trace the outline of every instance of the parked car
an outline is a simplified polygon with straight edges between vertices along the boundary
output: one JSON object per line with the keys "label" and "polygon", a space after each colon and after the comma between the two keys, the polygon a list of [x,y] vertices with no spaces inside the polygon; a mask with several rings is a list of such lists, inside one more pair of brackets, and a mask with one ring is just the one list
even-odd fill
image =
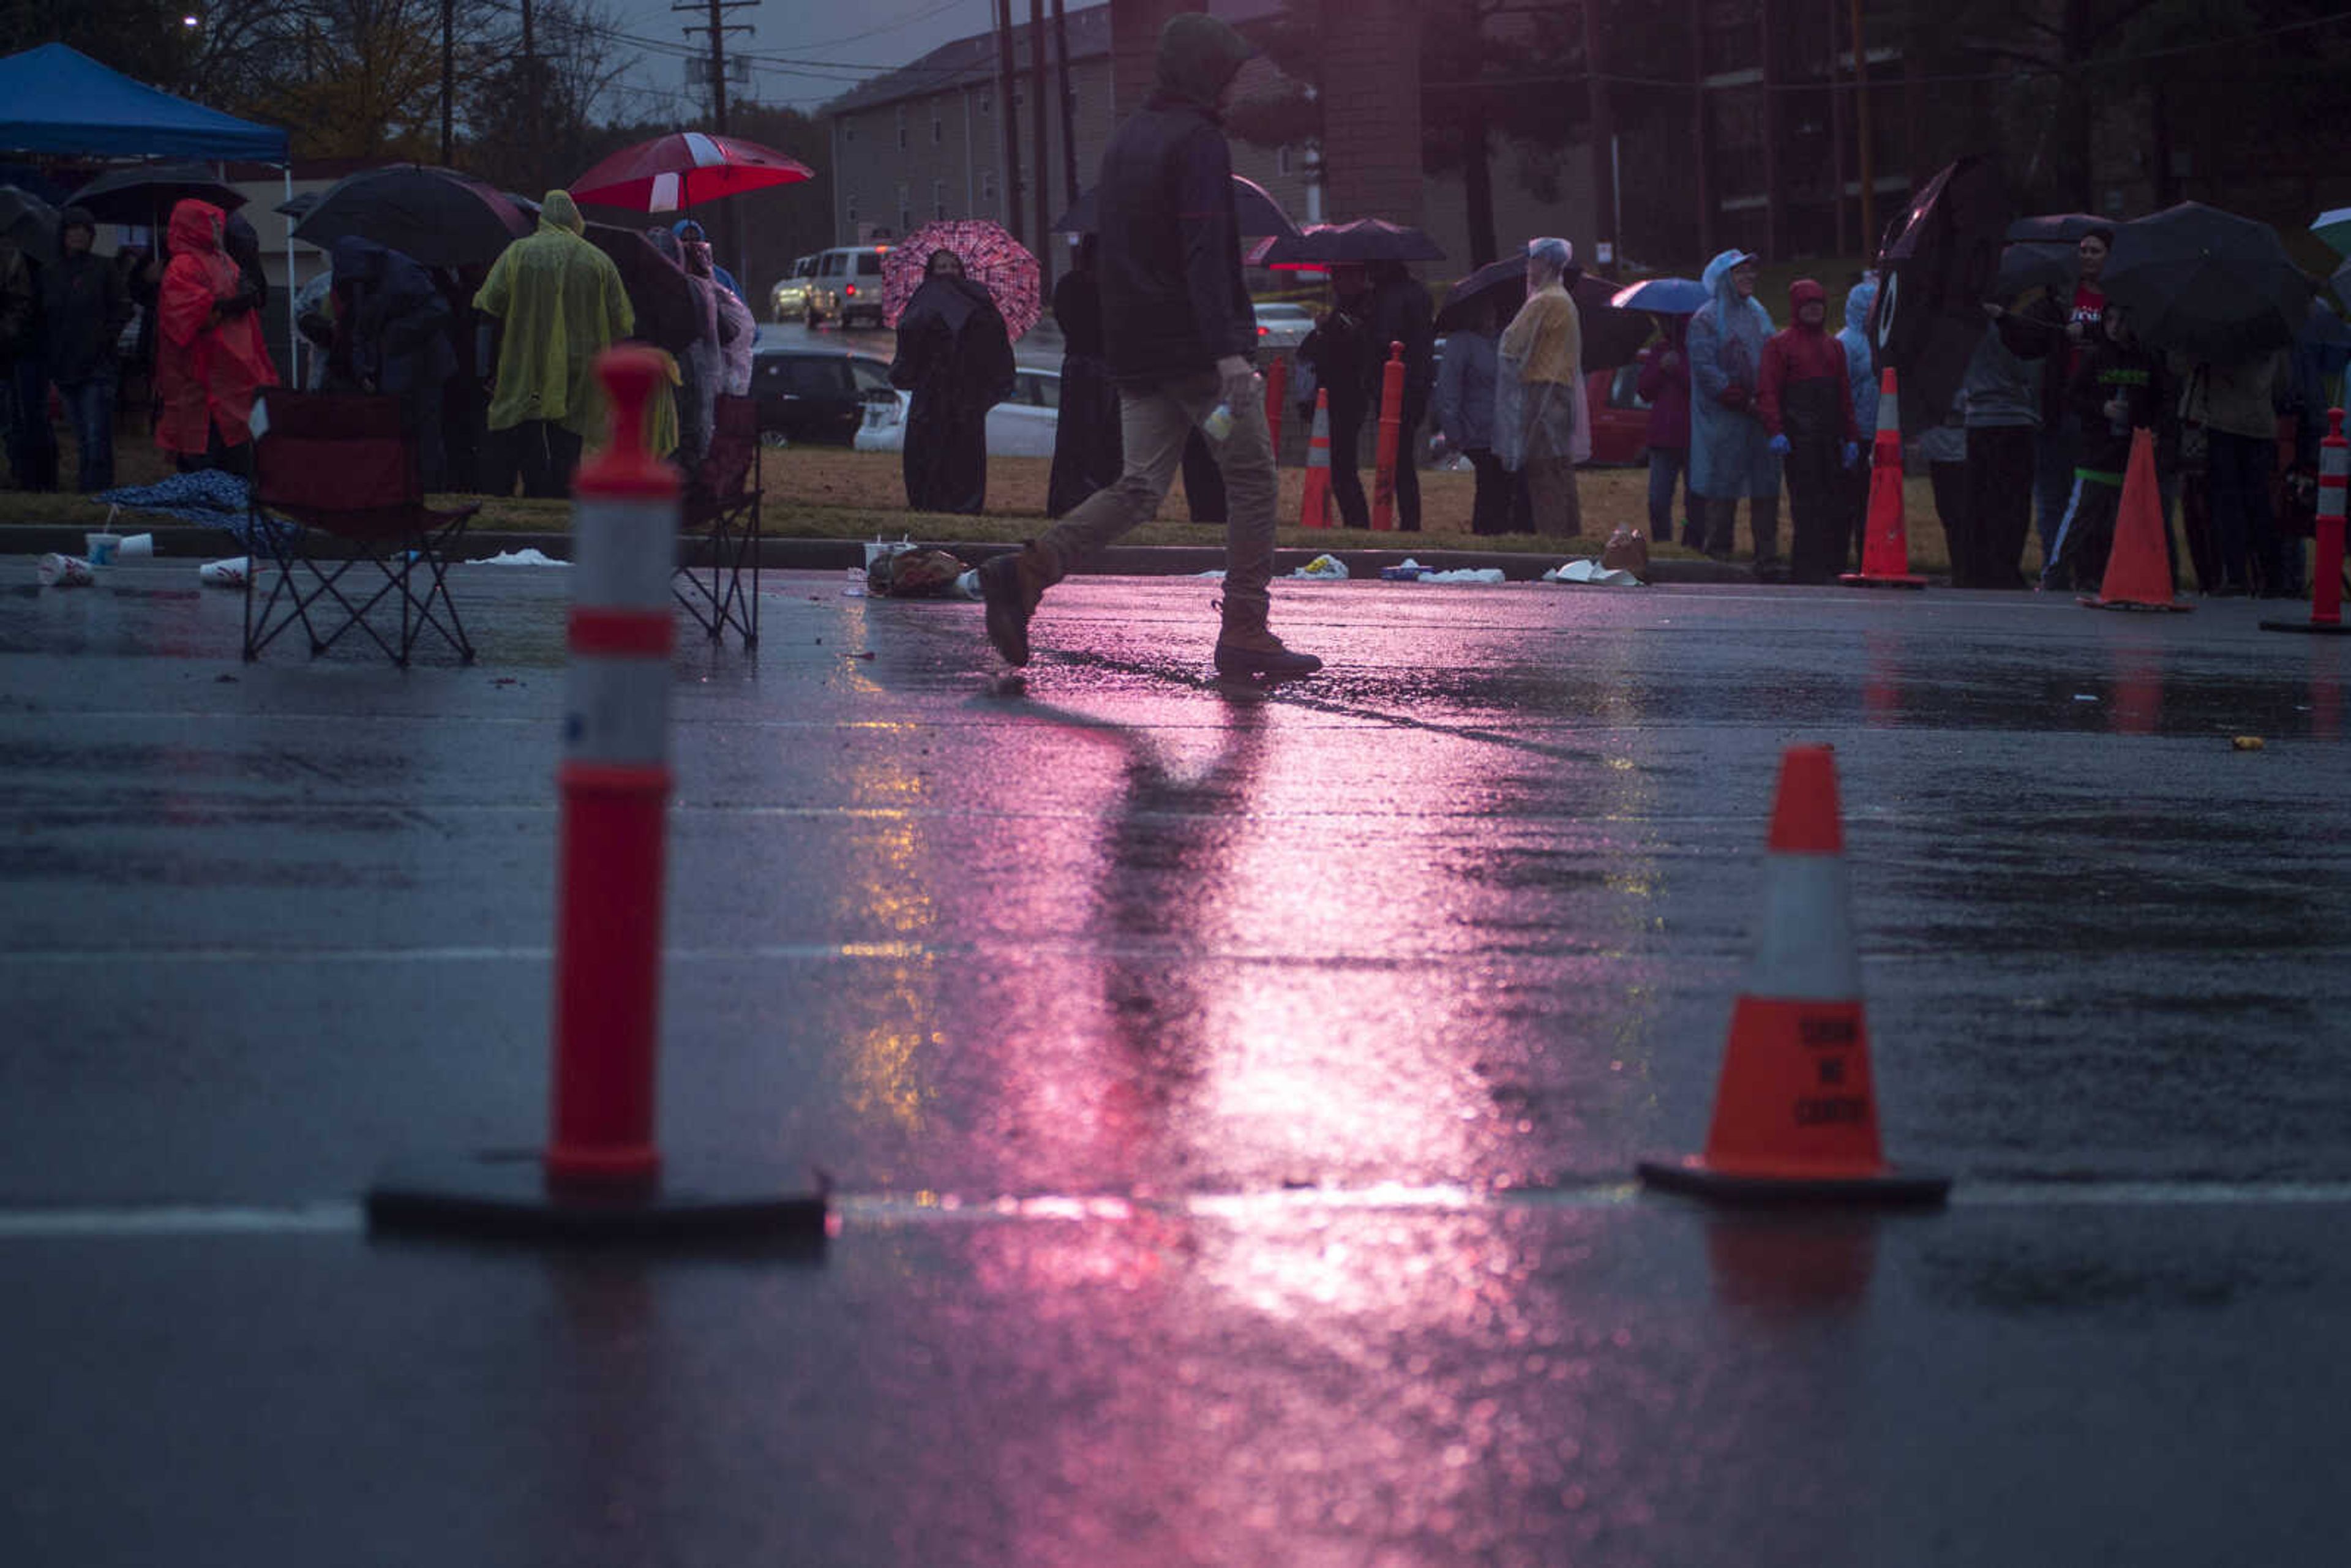
{"label": "parked car", "polygon": [[[1060,382],[1058,371],[1022,368],[1016,372],[1013,397],[989,410],[986,426],[986,444],[988,455],[1051,457],[1057,431]],[[856,432],[854,444],[858,451],[902,452],[909,395],[900,392],[890,401],[876,400],[865,409],[865,424]]]}
{"label": "parked car", "polygon": [[1298,348],[1312,329],[1315,319],[1304,307],[1289,303],[1270,302],[1255,305],[1259,348],[1287,352]]}
{"label": "parked car", "polygon": [[806,320],[810,306],[819,256],[810,254],[795,259],[788,275],[775,285],[771,294],[771,313],[773,320],[779,323]]}
{"label": "parked car", "polygon": [[757,402],[762,440],[835,445],[852,445],[872,401],[895,404],[897,395],[888,382],[888,363],[872,356],[811,347],[759,349],[754,355],[751,392]]}
{"label": "parked car", "polygon": [[818,254],[802,319],[810,328],[828,319],[848,327],[863,323],[878,329],[883,325],[883,259],[890,247],[883,245],[833,248]]}

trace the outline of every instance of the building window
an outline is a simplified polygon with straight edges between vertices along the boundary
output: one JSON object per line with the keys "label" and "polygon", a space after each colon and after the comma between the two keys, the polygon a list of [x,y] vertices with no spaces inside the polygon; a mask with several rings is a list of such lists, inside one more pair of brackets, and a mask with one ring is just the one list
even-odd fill
{"label": "building window", "polygon": [[912,227],[912,214],[909,185],[902,182],[896,186],[896,193],[899,231],[903,234]]}
{"label": "building window", "polygon": [[937,106],[934,105],[930,123],[930,141],[935,147],[943,143],[943,122]]}
{"label": "building window", "polygon": [[841,122],[842,139],[845,142],[854,142],[856,139],[856,120],[852,118],[844,117]]}
{"label": "building window", "polygon": [[856,195],[852,193],[847,195],[845,204],[845,214],[847,225],[853,236],[859,223],[858,206]]}
{"label": "building window", "polygon": [[998,174],[994,169],[985,169],[980,172],[979,197],[982,212],[996,212],[998,201]]}
{"label": "building window", "polygon": [[946,183],[943,180],[935,179],[932,187],[932,216],[935,221],[943,220],[947,216],[946,206]]}
{"label": "building window", "polygon": [[908,145],[907,133],[906,112],[902,104],[895,110],[895,138],[897,150],[904,151]]}
{"label": "building window", "polygon": [[993,109],[993,98],[992,89],[983,89],[978,96],[978,112],[984,116],[991,115]]}
{"label": "building window", "polygon": [[1276,173],[1286,176],[1292,172],[1293,162],[1292,149],[1290,144],[1283,144],[1278,148],[1276,154]]}

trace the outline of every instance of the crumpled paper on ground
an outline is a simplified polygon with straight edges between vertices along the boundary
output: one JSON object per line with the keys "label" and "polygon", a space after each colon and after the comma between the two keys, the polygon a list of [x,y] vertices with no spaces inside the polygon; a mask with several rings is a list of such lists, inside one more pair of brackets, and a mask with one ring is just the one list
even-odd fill
{"label": "crumpled paper on ground", "polygon": [[1501,583],[1507,580],[1505,572],[1500,569],[1460,569],[1439,571],[1422,571],[1416,580],[1427,583]]}
{"label": "crumpled paper on ground", "polygon": [[1293,570],[1290,575],[1294,579],[1307,579],[1331,580],[1346,580],[1350,575],[1346,567],[1332,556],[1324,554],[1317,557],[1307,564]]}
{"label": "crumpled paper on ground", "polygon": [[1629,570],[1606,569],[1592,559],[1577,559],[1543,573],[1541,580],[1557,582],[1609,586],[1643,586],[1642,580]]}
{"label": "crumpled paper on ground", "polygon": [[546,566],[567,567],[573,563],[550,557],[535,548],[526,548],[518,550],[502,552],[496,555],[474,560],[467,564],[488,566]]}

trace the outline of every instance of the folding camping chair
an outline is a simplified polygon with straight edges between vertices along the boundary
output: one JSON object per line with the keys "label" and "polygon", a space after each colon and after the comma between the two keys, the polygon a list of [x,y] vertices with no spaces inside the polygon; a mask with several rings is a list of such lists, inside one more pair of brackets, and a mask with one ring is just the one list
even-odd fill
{"label": "folding camping chair", "polygon": [[[470,664],[474,656],[445,581],[450,557],[479,504],[444,513],[425,507],[415,438],[404,429],[400,400],[385,396],[272,390],[256,406],[251,527],[255,568],[246,576],[244,657],[251,662],[287,627],[299,622],[316,657],[356,625],[394,664],[405,667],[420,634],[429,626]],[[389,597],[397,602],[400,622],[395,644],[369,618]],[[274,570],[274,579],[257,607],[258,578]],[[322,537],[337,543],[320,554],[314,550]]]}
{"label": "folding camping chair", "polygon": [[[683,508],[682,531],[705,536],[703,565],[680,564],[672,586],[677,598],[713,641],[719,641],[730,624],[738,632],[747,651],[758,643],[759,617],[758,597],[761,492],[757,473],[759,451],[757,402],[749,396],[720,395],[715,401],[714,432],[708,453],[688,481]],[[742,580],[747,566],[751,582],[747,594]]]}

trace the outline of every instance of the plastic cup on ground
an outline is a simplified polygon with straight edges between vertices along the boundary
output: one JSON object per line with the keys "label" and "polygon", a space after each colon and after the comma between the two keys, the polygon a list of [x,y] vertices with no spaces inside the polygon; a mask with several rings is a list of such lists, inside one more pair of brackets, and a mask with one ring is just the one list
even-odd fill
{"label": "plastic cup on ground", "polygon": [[90,565],[102,567],[112,563],[122,543],[122,537],[110,532],[100,531],[85,533],[86,557]]}
{"label": "plastic cup on ground", "polygon": [[46,586],[87,586],[95,583],[95,572],[88,561],[55,553],[43,556],[37,569],[40,582]]}
{"label": "plastic cup on ground", "polygon": [[151,533],[141,533],[121,537],[115,554],[118,560],[151,558],[154,555],[154,536]]}

